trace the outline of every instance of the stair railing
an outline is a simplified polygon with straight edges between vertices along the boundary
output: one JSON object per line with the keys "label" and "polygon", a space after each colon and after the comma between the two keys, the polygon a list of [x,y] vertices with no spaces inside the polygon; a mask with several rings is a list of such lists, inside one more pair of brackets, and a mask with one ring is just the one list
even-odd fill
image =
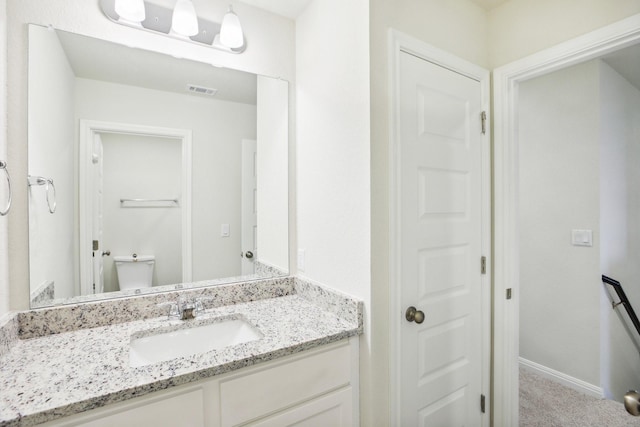
{"label": "stair railing", "polygon": [[606,276],[602,274],[602,281],[607,284],[613,287],[619,299],[619,302],[612,302],[612,307],[615,309],[618,305],[623,305],[627,313],[639,336],[640,336],[640,321],[637,316],[633,308],[624,291],[620,282]]}
{"label": "stair railing", "polygon": [[[618,302],[612,302],[612,307],[615,311],[616,306],[623,305],[627,313],[639,336],[640,334],[640,322],[633,308],[624,291],[620,282],[606,276],[602,274],[602,281],[606,284],[614,288],[619,300]],[[640,393],[634,390],[629,390],[624,397],[624,406],[628,413],[635,416],[640,416]]]}

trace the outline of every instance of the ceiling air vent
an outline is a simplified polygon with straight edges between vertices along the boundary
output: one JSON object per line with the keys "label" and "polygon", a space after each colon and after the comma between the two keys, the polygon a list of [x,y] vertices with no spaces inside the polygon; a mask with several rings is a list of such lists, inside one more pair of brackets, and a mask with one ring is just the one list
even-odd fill
{"label": "ceiling air vent", "polygon": [[204,95],[210,96],[214,96],[217,92],[218,90],[216,89],[199,86],[191,84],[187,84],[187,89],[189,92]]}

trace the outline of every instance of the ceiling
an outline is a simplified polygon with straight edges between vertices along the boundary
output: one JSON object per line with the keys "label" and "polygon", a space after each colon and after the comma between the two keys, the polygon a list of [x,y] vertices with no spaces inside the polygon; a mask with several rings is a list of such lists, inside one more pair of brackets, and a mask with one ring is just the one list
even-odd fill
{"label": "ceiling", "polygon": [[110,82],[120,84],[203,97],[186,91],[187,85],[194,85],[218,90],[213,99],[256,105],[257,81],[256,75],[231,69],[215,67],[207,64],[174,57],[154,52],[129,47],[93,38],[57,30],[56,32],[76,77]]}
{"label": "ceiling", "polygon": [[312,0],[241,0],[241,2],[273,13],[293,19],[296,19],[311,1]]}
{"label": "ceiling", "polygon": [[502,4],[507,2],[509,0],[470,0],[474,3],[478,5],[487,11],[488,11],[501,5]]}
{"label": "ceiling", "polygon": [[[266,10],[273,13],[293,19],[296,19],[300,14],[312,0],[241,0],[241,2],[252,6]],[[474,3],[488,11],[504,3],[509,0],[470,0]]]}

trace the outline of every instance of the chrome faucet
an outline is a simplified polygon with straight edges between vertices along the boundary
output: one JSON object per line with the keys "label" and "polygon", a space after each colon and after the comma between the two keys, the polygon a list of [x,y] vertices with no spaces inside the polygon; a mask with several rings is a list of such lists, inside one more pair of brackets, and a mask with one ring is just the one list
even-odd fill
{"label": "chrome faucet", "polygon": [[179,303],[180,319],[183,320],[188,320],[195,319],[199,312],[198,305],[198,301],[186,302],[182,299]]}
{"label": "chrome faucet", "polygon": [[167,302],[163,303],[157,304],[158,307],[169,307],[169,312],[168,310],[167,316],[168,320],[174,319],[178,319],[181,317],[180,312],[179,304],[174,302]]}
{"label": "chrome faucet", "polygon": [[214,298],[198,298],[190,300],[184,297],[180,297],[177,302],[169,302],[158,304],[159,307],[169,306],[168,319],[172,319],[189,320],[194,319],[204,311],[203,301],[209,300]]}

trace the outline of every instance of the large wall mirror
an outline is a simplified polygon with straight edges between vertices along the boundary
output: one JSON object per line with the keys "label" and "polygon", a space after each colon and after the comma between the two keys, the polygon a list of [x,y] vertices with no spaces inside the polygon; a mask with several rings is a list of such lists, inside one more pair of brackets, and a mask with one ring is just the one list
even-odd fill
{"label": "large wall mirror", "polygon": [[217,67],[40,26],[29,25],[28,149],[30,290],[32,308],[51,305],[169,290],[179,287],[203,286],[288,275],[288,83],[281,80]]}

